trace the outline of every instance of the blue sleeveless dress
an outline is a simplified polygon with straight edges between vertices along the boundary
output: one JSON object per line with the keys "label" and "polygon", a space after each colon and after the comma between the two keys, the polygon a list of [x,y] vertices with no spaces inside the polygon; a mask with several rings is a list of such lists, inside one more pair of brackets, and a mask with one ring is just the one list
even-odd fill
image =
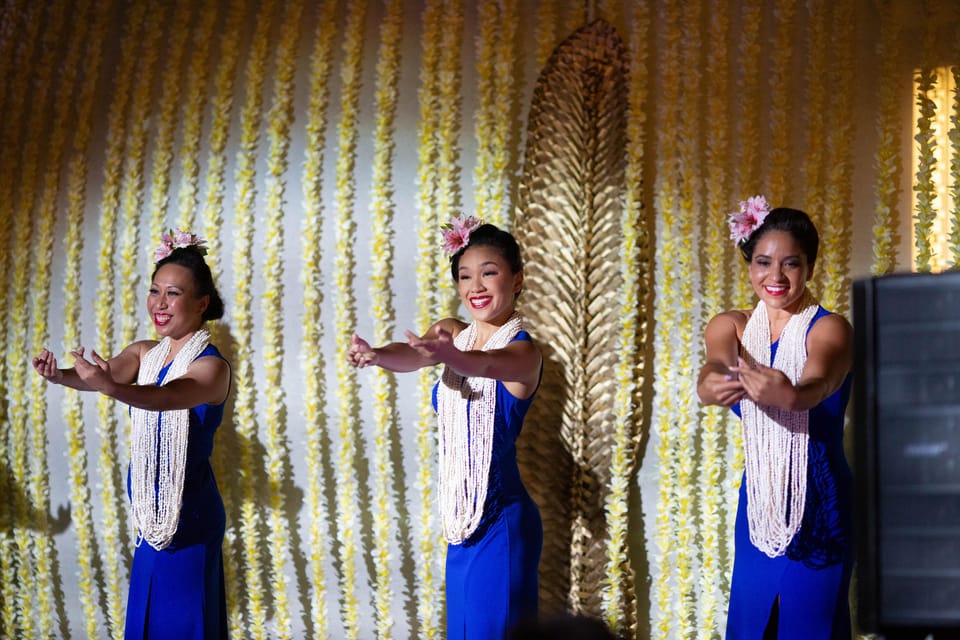
{"label": "blue sleeveless dress", "polygon": [[[853,503],[852,475],[845,456],[843,442],[845,410],[850,396],[851,376],[848,375],[841,387],[809,412],[809,430],[807,494],[801,527],[782,556],[770,558],[750,542],[747,513],[746,473],[741,482],[735,530],[735,552],[726,635],[726,640],[758,640],[762,638],[773,608],[778,607],[778,640],[845,640],[851,638],[851,619],[848,601],[849,585],[854,558]],[[810,325],[829,313],[821,307]],[[771,363],[775,357],[778,342],[771,344]],[[739,403],[732,408],[740,416]]]}
{"label": "blue sleeveless dress", "polygon": [[[209,640],[227,638],[226,601],[221,547],[225,529],[225,509],[209,462],[215,433],[223,416],[224,405],[199,405],[191,409],[186,466],[180,520],[176,534],[168,547],[159,552],[144,541],[135,550],[132,566],[126,616],[125,640]],[[222,357],[217,348],[210,344],[198,357]],[[159,373],[158,384],[163,381],[169,369],[169,364]],[[128,493],[130,489],[130,478],[128,469]]]}
{"label": "blue sleeveless dress", "polygon": [[[498,381],[496,387],[496,402],[492,451],[487,494],[480,523],[472,535],[461,544],[448,544],[446,562],[447,640],[501,639],[521,621],[536,618],[538,607],[538,569],[543,539],[542,525],[538,508],[524,487],[517,463],[515,442],[522,428],[524,418],[535,396],[525,399],[517,399]],[[520,331],[514,340],[532,340],[527,332]],[[433,407],[437,408],[437,384],[433,390]]]}

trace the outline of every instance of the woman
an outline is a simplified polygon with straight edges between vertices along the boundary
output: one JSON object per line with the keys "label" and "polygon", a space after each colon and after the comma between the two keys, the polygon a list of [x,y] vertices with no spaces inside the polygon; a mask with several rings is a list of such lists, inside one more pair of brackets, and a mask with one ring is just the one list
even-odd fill
{"label": "woman", "polygon": [[482,224],[475,218],[462,216],[443,228],[444,248],[451,257],[451,272],[462,302],[474,320],[469,324],[455,318],[440,319],[421,337],[406,331],[407,341],[374,348],[355,335],[346,357],[356,367],[375,365],[393,371],[411,371],[437,364],[445,365],[441,379],[434,388],[433,403],[438,416],[440,442],[439,491],[442,524],[448,544],[446,564],[447,638],[503,638],[519,621],[536,617],[538,602],[538,566],[542,543],[542,529],[539,511],[523,486],[517,465],[515,443],[540,381],[542,359],[515,308],[524,281],[519,247],[512,235],[489,224]]}
{"label": "woman", "polygon": [[108,361],[92,350],[87,361],[83,347],[73,352],[74,367],[59,370],[54,355],[45,349],[33,361],[34,369],[48,381],[84,391],[96,391],[129,405],[132,425],[128,485],[138,537],[132,566],[126,617],[125,639],[214,639],[227,637],[226,612],[221,546],[225,528],[225,511],[209,462],[215,432],[220,423],[230,386],[230,367],[210,341],[203,323],[223,316],[223,305],[205,260],[204,241],[191,234],[179,231],[164,236],[145,306],[161,339],[133,342]]}
{"label": "woman", "polygon": [[731,234],[748,265],[749,277],[759,302],[754,310],[728,310],[711,319],[705,330],[706,360],[699,373],[698,394],[704,404],[731,406],[743,422],[746,468],[741,487],[735,534],[735,553],[726,638],[774,638],[819,639],[851,637],[848,589],[853,560],[852,478],[843,450],[844,415],[850,392],[851,328],[846,319],[822,309],[807,289],[817,257],[819,235],[805,212],[786,208],[769,209],[760,195],[741,204],[741,212],[730,217]]}

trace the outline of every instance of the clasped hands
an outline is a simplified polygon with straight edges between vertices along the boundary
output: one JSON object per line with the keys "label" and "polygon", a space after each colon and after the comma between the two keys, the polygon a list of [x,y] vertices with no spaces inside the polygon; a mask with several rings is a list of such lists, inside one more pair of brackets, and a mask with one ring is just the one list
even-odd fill
{"label": "clasped hands", "polygon": [[738,357],[737,366],[727,368],[729,372],[723,380],[714,383],[714,391],[721,405],[731,406],[747,396],[756,403],[768,406],[783,407],[787,406],[790,394],[794,387],[788,377],[780,370],[754,362],[748,362]]}

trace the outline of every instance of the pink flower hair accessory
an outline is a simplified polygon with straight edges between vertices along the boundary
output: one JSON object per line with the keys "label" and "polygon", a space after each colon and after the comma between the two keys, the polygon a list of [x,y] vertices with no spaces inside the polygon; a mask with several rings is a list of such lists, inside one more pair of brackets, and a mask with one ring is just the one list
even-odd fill
{"label": "pink flower hair accessory", "polygon": [[473,231],[483,224],[479,218],[461,213],[458,217],[452,218],[450,222],[441,226],[441,233],[443,240],[443,250],[447,256],[451,257],[468,245],[470,236]]}
{"label": "pink flower hair accessory", "polygon": [[728,222],[730,230],[730,237],[738,245],[746,242],[753,232],[761,225],[771,209],[765,198],[761,195],[757,195],[739,203],[739,211],[728,214]]}
{"label": "pink flower hair accessory", "polygon": [[177,248],[195,247],[198,252],[204,257],[207,253],[206,240],[195,234],[178,229],[163,233],[161,239],[161,244],[154,249],[154,261],[155,263],[169,256]]}

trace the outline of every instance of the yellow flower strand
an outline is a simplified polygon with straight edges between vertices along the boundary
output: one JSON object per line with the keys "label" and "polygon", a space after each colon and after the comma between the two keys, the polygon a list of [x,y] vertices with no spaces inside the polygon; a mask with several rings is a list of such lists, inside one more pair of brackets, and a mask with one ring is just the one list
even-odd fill
{"label": "yellow flower strand", "polygon": [[[38,605],[36,611],[39,638],[54,638],[54,624],[60,617],[55,610],[53,587],[62,581],[58,571],[54,576],[56,550],[52,544],[47,515],[50,507],[47,425],[48,410],[47,397],[48,383],[40,376],[34,374],[31,378],[30,420],[33,426],[31,437],[30,499],[32,504],[35,550],[35,573],[33,577],[37,585]],[[67,133],[73,106],[73,100],[60,100],[53,103],[54,112],[46,143],[49,150],[39,203],[37,231],[34,238],[35,246],[32,252],[33,291],[31,331],[33,342],[32,353],[49,342],[48,315],[50,308],[51,266],[53,261],[54,231],[61,175],[61,161],[67,146]],[[57,84],[62,95],[73,96],[77,89],[77,72],[83,51],[85,27],[80,26],[72,33],[63,57]],[[65,19],[62,10],[52,17],[49,27],[54,38],[61,32]],[[82,2],[76,7],[77,15],[83,17],[86,26],[90,3]],[[46,81],[53,75],[45,71]]]}
{"label": "yellow flower strand", "polygon": [[[30,64],[23,64],[22,60],[32,60],[42,20],[40,3],[32,3],[27,7],[7,16],[12,21],[23,15],[22,37],[16,39],[19,46],[14,47],[14,38],[9,38],[11,70],[3,76],[9,83],[4,113],[6,127],[1,128],[3,149],[20,149],[20,132],[25,130],[23,121],[27,111],[28,83],[31,79],[33,70]],[[13,633],[19,628],[19,602],[24,593],[15,587],[20,584],[18,576],[23,570],[29,573],[29,567],[22,569],[17,545],[15,525],[20,522],[19,509],[14,500],[4,500],[0,508],[0,565],[2,572],[0,583],[0,597],[3,628]],[[0,153],[0,220],[6,230],[14,228],[15,197],[14,186],[20,183],[21,167],[16,153]],[[8,465],[25,447],[18,445],[8,411],[0,414],[0,461]],[[8,354],[8,334],[14,329],[9,316],[13,301],[7,300],[0,307],[0,354]],[[15,245],[9,244],[0,251],[0,282],[7,285],[13,276],[9,269],[16,264]],[[6,356],[0,359],[0,380],[9,381]],[[14,289],[6,286],[6,296],[14,296]],[[17,490],[24,485],[17,484]]]}
{"label": "yellow flower strand", "polygon": [[[707,43],[707,63],[704,73],[707,84],[707,109],[712,123],[706,134],[705,163],[706,167],[705,192],[706,230],[701,292],[703,303],[701,318],[703,325],[724,309],[729,276],[726,269],[728,242],[723,214],[730,205],[730,194],[725,190],[730,181],[726,162],[730,140],[728,129],[730,123],[728,82],[729,64],[725,53],[730,31],[730,20],[722,0],[714,0],[709,12]],[[727,605],[725,601],[727,568],[722,541],[727,534],[722,511],[727,501],[723,491],[724,457],[722,442],[726,433],[733,432],[728,423],[729,410],[724,407],[707,407],[703,412],[700,425],[700,469],[698,485],[699,541],[701,556],[698,609],[698,634],[713,637],[720,634],[720,620],[725,614]]]}
{"label": "yellow flower strand", "polygon": [[[46,122],[55,66],[57,46],[65,19],[63,6],[47,7],[43,36],[39,41],[38,60],[27,59],[25,64],[32,65],[35,74],[29,96],[30,111],[26,121],[24,152],[20,156],[19,191],[14,210],[12,241],[13,270],[6,306],[13,308],[10,320],[13,329],[6,357],[11,360],[33,352],[28,338],[30,277],[38,251],[30,245],[41,237],[42,241],[51,242],[50,229],[36,231],[31,199],[40,183],[38,175],[43,145],[39,144]],[[10,470],[12,481],[14,511],[13,534],[19,556],[16,575],[20,636],[29,638],[50,636],[50,621],[38,622],[38,614],[50,616],[52,596],[49,571],[49,556],[45,560],[47,575],[40,573],[40,552],[50,554],[45,530],[37,533],[36,509],[32,502],[30,471],[36,455],[42,456],[45,449],[31,451],[31,433],[41,430],[41,425],[32,422],[28,403],[27,384],[28,367],[16,366],[7,373],[10,425]],[[35,14],[34,19],[41,19],[41,14]],[[45,433],[38,434],[43,442]]]}
{"label": "yellow flower strand", "polygon": [[[178,109],[181,104],[181,68],[193,20],[194,0],[176,0],[172,10],[172,22],[160,78],[161,88],[159,110],[156,117],[157,125],[151,167],[152,184],[147,205],[149,219],[148,254],[159,241],[161,234],[169,228],[166,219],[174,155],[173,151],[178,120]],[[144,261],[139,253],[135,259],[135,263],[144,265],[149,277],[153,264],[152,256]],[[155,57],[156,53],[151,51],[150,56]],[[163,13],[155,10],[154,15]],[[192,226],[183,228],[193,230]]]}
{"label": "yellow flower strand", "polygon": [[[145,8],[132,5],[121,46],[120,67],[117,72],[109,118],[107,158],[105,163],[103,196],[101,201],[97,296],[94,304],[97,333],[97,351],[102,354],[112,354],[115,342],[114,333],[115,265],[118,219],[122,205],[123,167],[128,126],[126,116],[129,95],[126,88],[131,86],[138,58],[137,49],[149,32],[144,22]],[[107,619],[110,636],[119,639],[123,635],[125,607],[125,563],[120,561],[129,557],[125,524],[118,511],[127,502],[119,489],[121,485],[121,461],[127,457],[117,441],[118,407],[108,396],[97,395],[98,433],[101,443],[97,470],[104,480],[101,486],[103,507],[102,526],[104,548],[124,551],[106,554]]]}
{"label": "yellow flower strand", "polygon": [[513,115],[515,103],[514,94],[512,90],[517,67],[515,37],[519,22],[518,15],[518,3],[513,2],[497,3],[501,8],[501,13],[498,48],[500,56],[495,66],[494,97],[494,113],[492,185],[490,196],[491,204],[490,209],[492,223],[504,227],[512,226],[512,209],[508,200],[510,192],[510,176],[509,169],[515,155],[512,134],[516,124]]}
{"label": "yellow flower strand", "polygon": [[629,556],[629,495],[639,435],[640,393],[638,345],[645,343],[647,327],[642,315],[650,286],[650,264],[647,249],[650,240],[646,235],[646,223],[643,217],[643,169],[645,136],[644,131],[645,119],[644,104],[648,95],[646,67],[648,56],[647,44],[650,26],[648,7],[643,2],[635,6],[629,38],[629,66],[628,70],[629,102],[627,117],[627,137],[624,209],[622,219],[621,262],[620,269],[623,286],[620,309],[620,327],[618,339],[617,390],[615,394],[613,444],[611,451],[609,492],[605,500],[607,534],[606,557],[606,575],[601,601],[603,616],[608,626],[621,637],[637,618],[636,603],[630,585],[634,578]]}
{"label": "yellow flower strand", "polygon": [[[459,138],[461,131],[461,96],[462,72],[460,64],[463,24],[463,9],[459,1],[452,0],[445,6],[440,42],[441,53],[439,63],[440,73],[438,85],[438,137],[436,203],[438,215],[445,220],[462,206],[459,178],[461,171],[459,164]],[[454,316],[459,308],[459,300],[451,280],[444,277],[438,281],[438,306],[435,316]],[[439,254],[441,244],[437,241],[434,251]]]}
{"label": "yellow flower strand", "polygon": [[[395,327],[395,310],[391,294],[391,279],[393,275],[393,231],[394,211],[392,178],[394,151],[393,135],[395,131],[403,9],[402,0],[388,0],[380,26],[380,42],[376,69],[373,180],[371,188],[371,261],[370,294],[375,344],[384,344],[390,340]],[[393,373],[377,367],[373,371],[374,407],[374,438],[372,503],[375,582],[374,605],[378,638],[391,638],[394,623],[391,613],[393,593],[391,586],[391,543],[398,536],[392,514],[395,501],[390,484],[396,474],[393,462],[393,442],[397,428],[396,395],[396,379]]]}
{"label": "yellow flower strand", "polygon": [[[366,0],[350,3],[344,35],[341,83],[340,121],[338,125],[338,155],[336,167],[336,219],[335,298],[334,302],[336,351],[343,354],[347,351],[356,323],[356,304],[354,290],[355,253],[353,242],[356,234],[356,221],[354,216],[355,196],[356,145],[359,132],[359,94],[362,68],[363,28],[367,10]],[[358,542],[360,524],[357,501],[359,490],[354,463],[356,458],[359,417],[359,402],[356,370],[343,358],[336,358],[338,407],[337,425],[340,441],[337,456],[337,529],[341,547],[340,603],[345,638],[359,638],[359,626],[357,560],[360,550]]]}
{"label": "yellow flower strand", "polygon": [[494,157],[493,138],[495,122],[496,97],[495,92],[495,68],[499,44],[497,36],[498,32],[498,10],[495,2],[482,0],[477,3],[478,12],[477,61],[477,83],[478,105],[474,118],[474,129],[477,146],[474,174],[474,188],[475,212],[482,220],[497,224],[494,220],[498,215],[491,202],[494,179]]}
{"label": "yellow flower strand", "polygon": [[951,121],[951,129],[949,133],[950,145],[950,174],[951,178],[950,191],[952,196],[953,208],[951,212],[951,221],[949,238],[951,253],[950,266],[955,269],[960,263],[960,66],[952,66],[951,70],[955,87],[953,98]]}
{"label": "yellow flower strand", "polygon": [[913,186],[916,202],[914,214],[914,239],[916,254],[914,261],[914,270],[927,273],[930,269],[933,251],[930,239],[936,215],[934,205],[936,197],[933,175],[937,162],[935,155],[936,141],[933,133],[936,105],[929,95],[936,85],[936,73],[932,68],[924,67],[918,71],[915,80],[917,86],[916,93],[916,103],[921,110],[917,121],[915,139],[918,151],[918,163]]}
{"label": "yellow flower strand", "polygon": [[257,496],[259,481],[255,453],[258,431],[255,408],[255,386],[252,359],[252,304],[250,284],[253,280],[252,255],[256,189],[256,153],[259,143],[259,129],[262,107],[262,86],[265,80],[267,56],[270,45],[270,30],[275,7],[274,2],[265,2],[260,7],[246,68],[246,93],[241,115],[241,134],[235,172],[236,193],[234,218],[235,242],[233,253],[235,291],[232,320],[232,328],[236,337],[234,372],[236,388],[235,414],[237,435],[240,442],[240,467],[243,471],[240,490],[240,528],[243,550],[243,564],[247,588],[248,627],[243,635],[258,640],[267,637],[266,623],[267,615],[261,583],[260,508]]}
{"label": "yellow flower strand", "polygon": [[[745,3],[743,8],[738,49],[740,55],[737,94],[737,112],[735,116],[735,129],[733,139],[741,142],[736,148],[736,156],[734,164],[739,169],[734,175],[733,192],[743,199],[760,191],[757,150],[752,141],[757,138],[761,129],[761,111],[755,107],[761,103],[760,69],[763,52],[760,43],[760,35],[762,19],[762,3]],[[738,277],[734,288],[732,304],[737,308],[749,307],[753,294],[748,279],[744,277]],[[731,252],[732,264],[731,273],[740,273],[742,261],[738,252]],[[736,477],[735,486],[739,486],[741,467],[734,465],[730,478]],[[740,441],[732,443],[739,456]],[[731,537],[730,544],[731,554],[733,541]],[[731,516],[730,525],[734,522]]]}
{"label": "yellow flower strand", "polygon": [[886,0],[880,4],[880,37],[879,54],[880,60],[879,87],[880,103],[877,127],[878,137],[876,156],[877,175],[876,182],[876,206],[873,228],[873,262],[871,266],[871,275],[880,276],[892,273],[897,270],[897,257],[896,246],[898,238],[895,230],[899,227],[897,203],[899,190],[897,177],[902,172],[902,162],[899,151],[901,146],[898,60],[901,49],[899,21],[895,19],[894,2]]}
{"label": "yellow flower strand", "polygon": [[[671,261],[656,261],[654,314],[659,320],[654,337],[654,398],[651,421],[653,426],[658,464],[657,499],[652,566],[655,578],[652,595],[654,618],[653,637],[666,639],[680,622],[672,605],[674,598],[672,587],[676,582],[678,568],[674,562],[677,542],[675,534],[678,526],[676,509],[677,447],[677,401],[673,386],[677,364],[673,336],[678,329],[677,298],[680,283]],[[655,209],[657,217],[656,255],[679,255],[679,245],[676,186],[670,181],[677,170],[673,163],[678,154],[677,141],[679,126],[676,110],[671,106],[679,103],[679,55],[682,32],[677,27],[678,16],[665,6],[661,22],[663,43],[661,47],[662,101],[658,110],[659,132],[656,182],[654,186]]]}
{"label": "yellow flower strand", "polygon": [[[848,310],[849,267],[852,185],[852,151],[855,142],[853,92],[836,90],[833,95],[831,132],[828,143],[828,188],[826,196],[825,217],[820,226],[823,259],[817,258],[823,279],[823,289],[820,297],[826,307],[839,314],[845,314]],[[854,45],[856,37],[854,9],[852,0],[845,0],[834,5],[833,37],[839,37],[837,48],[839,55],[832,66],[834,70],[832,86],[851,86],[855,78],[854,62],[855,54]]]}
{"label": "yellow flower strand", "polygon": [[284,26],[274,66],[274,92],[273,103],[267,118],[267,135],[270,143],[267,161],[265,214],[266,218],[263,275],[265,286],[261,304],[264,328],[264,363],[266,386],[266,414],[272,417],[267,422],[265,463],[269,501],[267,512],[268,541],[271,560],[271,587],[276,635],[283,639],[290,639],[292,632],[286,570],[286,557],[290,550],[288,522],[284,505],[286,497],[283,487],[288,480],[284,462],[290,458],[287,443],[286,406],[283,379],[283,255],[284,243],[283,232],[285,181],[284,176],[289,163],[287,158],[292,123],[297,50],[303,6],[302,2],[288,2],[282,22]]}
{"label": "yellow flower strand", "polygon": [[[156,67],[163,28],[159,11],[148,12],[137,78],[131,104],[130,127],[128,131],[124,154],[124,172],[121,191],[123,239],[119,264],[121,288],[121,325],[120,344],[125,345],[135,341],[140,326],[142,295],[140,274],[146,271],[148,277],[153,263],[152,254],[143,252],[140,246],[140,219],[143,206],[144,170],[148,131],[147,124],[152,108],[153,75]],[[169,158],[154,161],[153,200],[164,203],[166,199],[170,153],[164,150],[173,134],[173,113],[161,113],[169,121],[158,126],[168,140],[161,140],[155,153]],[[158,241],[159,231],[152,235],[151,240]],[[162,217],[162,212],[154,212],[154,217]],[[176,78],[167,82],[176,84]]]}
{"label": "yellow flower strand", "polygon": [[[221,33],[218,55],[218,66],[214,76],[214,94],[211,100],[211,121],[207,145],[209,150],[206,177],[207,190],[203,207],[203,236],[207,241],[209,249],[206,259],[216,283],[221,280],[222,235],[226,227],[223,222],[224,176],[227,162],[226,145],[234,102],[235,71],[238,65],[241,25],[247,12],[246,2],[238,1],[230,4]],[[238,477],[235,458],[222,444],[214,449],[212,462],[228,515],[223,544],[224,569],[228,612],[228,625],[231,636],[242,637],[245,633],[242,602],[243,594],[247,593],[240,540],[235,507],[238,503]],[[198,25],[196,38],[207,39],[209,32]],[[220,341],[220,324],[213,324],[213,340]],[[205,13],[214,13],[210,7],[206,7]],[[181,222],[189,219],[181,213]]]}
{"label": "yellow flower strand", "polygon": [[536,69],[543,69],[557,44],[556,24],[558,19],[557,12],[557,0],[541,0],[538,4],[537,16],[534,29]]}
{"label": "yellow flower strand", "polygon": [[[672,336],[678,355],[677,377],[672,387],[677,409],[676,461],[675,494],[677,514],[676,543],[676,588],[674,601],[680,637],[693,637],[697,602],[695,576],[699,571],[695,505],[697,498],[695,490],[696,450],[695,428],[699,421],[699,402],[697,398],[695,384],[699,353],[698,341],[702,334],[699,298],[700,282],[700,267],[694,258],[698,255],[692,240],[700,235],[695,212],[703,211],[702,188],[697,179],[700,153],[699,137],[691,133],[699,127],[700,116],[697,101],[681,100],[677,163],[678,217],[677,247],[680,253],[674,255],[689,257],[675,261],[674,268],[679,286],[675,298],[676,327]],[[700,7],[693,3],[686,3],[678,16],[681,25],[680,54],[680,68],[676,71],[688,85],[699,86],[701,79],[698,62],[703,39],[700,24]]]}
{"label": "yellow flower strand", "polygon": [[[769,144],[768,175],[766,196],[770,202],[779,203],[784,202],[788,192],[789,165],[793,147],[790,143],[790,118],[793,112],[793,105],[790,97],[793,55],[796,49],[791,46],[770,46],[771,66],[767,90],[771,103],[769,117],[770,140]],[[775,23],[775,42],[789,42],[795,22],[796,0],[779,0],[774,11]]]}
{"label": "yellow flower strand", "polygon": [[305,417],[307,480],[306,496],[309,516],[309,549],[308,553],[311,589],[310,620],[314,637],[324,638],[329,635],[329,626],[324,566],[330,556],[329,541],[331,537],[326,525],[328,514],[324,491],[326,462],[323,457],[324,448],[323,437],[326,424],[326,395],[324,355],[320,345],[323,336],[321,310],[323,298],[321,254],[323,201],[322,194],[322,178],[330,89],[329,85],[333,64],[333,44],[338,28],[335,18],[336,0],[327,0],[320,5],[310,69],[310,90],[306,120],[305,160],[302,180],[304,213],[301,278],[304,310],[302,324],[303,335],[304,413]]}
{"label": "yellow flower strand", "polygon": [[[81,267],[84,244],[84,216],[86,205],[87,158],[86,151],[90,140],[93,105],[106,31],[106,16],[111,14],[112,2],[98,3],[91,17],[88,7],[81,11],[79,24],[90,24],[89,36],[83,37],[80,32],[76,37],[89,45],[83,56],[83,82],[79,84],[80,92],[75,102],[74,136],[67,171],[67,185],[66,230],[64,240],[65,264],[63,273],[64,315],[64,353],[80,344],[81,280]],[[76,560],[78,568],[78,590],[86,637],[101,637],[99,621],[99,602],[102,595],[97,583],[94,565],[96,554],[96,539],[87,471],[87,444],[80,392],[64,389],[63,412],[67,450],[69,495],[73,525],[76,532]]]}
{"label": "yellow flower strand", "polygon": [[[804,119],[807,123],[806,130],[807,150],[803,164],[806,183],[806,195],[803,207],[818,227],[824,215],[824,191],[825,141],[828,137],[825,117],[827,112],[827,84],[824,80],[828,77],[827,55],[830,50],[829,29],[832,24],[830,12],[827,7],[819,5],[809,11],[808,43],[809,59],[806,70],[807,96],[803,106]],[[782,200],[769,200],[779,204]],[[817,269],[815,277],[820,275]]]}
{"label": "yellow flower strand", "polygon": [[[443,0],[429,0],[424,8],[419,97],[418,154],[417,178],[419,217],[416,276],[418,294],[417,299],[416,324],[419,330],[425,330],[433,320],[437,302],[438,279],[445,276],[436,250],[439,219],[433,181],[436,169],[438,122],[437,101],[440,61],[439,48],[432,43],[439,42],[442,29]],[[431,406],[430,393],[436,374],[431,368],[419,372],[417,383],[417,404],[419,408],[416,427],[416,483],[418,499],[418,553],[416,570],[417,610],[420,637],[431,639],[442,637],[442,603],[440,559],[445,551],[436,518],[435,503],[436,441],[436,418]]]}
{"label": "yellow flower strand", "polygon": [[[193,231],[196,227],[196,219],[199,201],[199,160],[207,85],[210,45],[218,16],[218,4],[208,3],[200,6],[191,34],[187,89],[185,93],[182,141],[179,153],[180,169],[181,175],[177,198],[178,228]],[[205,239],[210,236],[201,234]]]}

